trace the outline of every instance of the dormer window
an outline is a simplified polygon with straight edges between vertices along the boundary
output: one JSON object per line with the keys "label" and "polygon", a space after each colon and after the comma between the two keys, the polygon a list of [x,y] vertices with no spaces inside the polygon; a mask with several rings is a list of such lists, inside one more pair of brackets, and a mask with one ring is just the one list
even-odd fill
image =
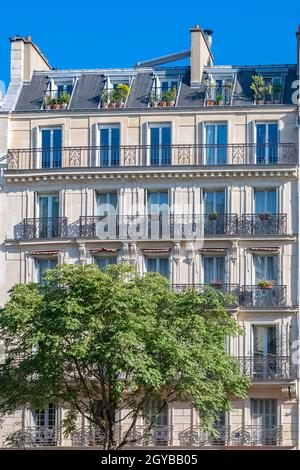
{"label": "dormer window", "polygon": [[102,91],[100,99],[100,106],[103,108],[118,108],[125,107],[128,96],[130,92],[130,84],[131,80],[130,77],[107,77],[106,83],[104,88]]}
{"label": "dormer window", "polygon": [[177,93],[179,85],[179,81],[177,77],[156,77],[153,81],[153,85],[151,94],[150,99],[150,104],[152,107],[156,107],[160,106],[164,107],[168,106],[175,106],[177,97]]}
{"label": "dormer window", "polygon": [[69,105],[74,86],[74,80],[76,79],[70,78],[72,79],[51,78],[48,84],[48,87],[45,93],[44,98],[44,109],[53,109],[58,110],[63,109],[67,109]]}
{"label": "dormer window", "polygon": [[234,79],[233,75],[229,75],[209,74],[207,78],[204,82],[205,86],[205,105],[208,106],[226,106],[231,104],[232,94]]}

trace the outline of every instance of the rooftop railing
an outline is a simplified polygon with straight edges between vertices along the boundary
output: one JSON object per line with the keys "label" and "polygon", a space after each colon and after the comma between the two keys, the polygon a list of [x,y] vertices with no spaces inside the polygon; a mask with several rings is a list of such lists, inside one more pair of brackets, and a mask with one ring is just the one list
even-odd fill
{"label": "rooftop railing", "polygon": [[109,146],[74,146],[70,147],[10,149],[7,153],[7,170],[44,170],[64,168],[95,168],[99,167],[104,169],[111,168],[144,167],[156,168],[165,167],[216,167],[231,165],[255,165],[260,166],[297,165],[297,150],[294,143],[263,144],[251,144],[241,143],[239,144],[209,144],[131,145]]}

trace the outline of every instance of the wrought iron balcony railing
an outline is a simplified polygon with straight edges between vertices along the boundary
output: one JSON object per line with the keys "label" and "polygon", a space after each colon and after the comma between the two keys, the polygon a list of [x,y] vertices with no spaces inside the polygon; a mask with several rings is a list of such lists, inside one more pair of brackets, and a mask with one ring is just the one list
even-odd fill
{"label": "wrought iron balcony railing", "polygon": [[198,167],[204,166],[249,165],[295,165],[297,161],[297,150],[294,143],[261,144],[252,144],[241,143],[237,144],[219,144],[145,145],[95,146],[83,146],[44,148],[10,149],[7,153],[7,170],[19,170],[59,168],[91,168],[98,167],[102,168],[127,167],[172,167],[185,166]]}
{"label": "wrought iron balcony railing", "polygon": [[228,445],[230,442],[230,426],[226,425],[218,425],[214,427],[218,434],[216,436],[212,436],[212,434],[205,431],[199,426],[194,426],[184,431],[179,434],[179,442],[181,446],[196,447],[200,446],[211,445]]}
{"label": "wrought iron balcony railing", "polygon": [[254,446],[258,445],[263,446],[269,446],[267,445],[277,446],[282,444],[282,425],[271,425],[267,426],[261,425],[246,425],[236,430],[231,433],[231,445],[243,445]]}
{"label": "wrought iron balcony railing", "polygon": [[149,101],[151,106],[154,107],[170,107],[175,106],[177,97],[177,87],[170,87],[166,88],[156,87],[151,92]]}
{"label": "wrought iron balcony railing", "polygon": [[173,430],[172,426],[166,425],[156,425],[149,431],[142,425],[136,425],[132,432],[130,437],[131,437],[136,445],[155,446],[168,446],[172,445]]}
{"label": "wrought iron balcony railing", "polygon": [[231,105],[232,93],[233,88],[233,84],[234,83],[223,86],[206,86],[205,95],[205,106],[222,106],[227,105],[225,106]]}
{"label": "wrought iron balcony railing", "polygon": [[55,238],[65,238],[68,236],[67,217],[57,217],[55,218],[27,218],[23,220],[23,224],[22,237],[23,240],[40,239]]}
{"label": "wrought iron balcony railing", "polygon": [[135,240],[142,239],[191,239],[207,235],[232,234],[236,234],[238,227],[238,219],[236,214],[186,215],[178,215],[168,214],[167,211],[162,213],[143,216],[142,215],[124,216],[115,215],[109,216],[81,216],[79,223],[79,233],[81,237],[89,238],[112,239],[131,239]]}
{"label": "wrought iron balcony railing", "polygon": [[249,377],[254,380],[285,380],[294,379],[296,376],[296,371],[290,356],[286,356],[272,355],[264,356],[260,354],[255,354],[251,356],[243,356],[237,357],[241,365],[241,372],[245,375]]}
{"label": "wrought iron balcony railing", "polygon": [[207,289],[211,288],[221,292],[224,294],[229,295],[236,297],[238,303],[239,293],[239,285],[237,284],[221,283],[218,281],[219,282],[215,282],[203,284],[172,284],[172,289],[173,289],[178,292],[182,292],[188,289],[192,289],[200,293],[204,292]]}
{"label": "wrought iron balcony railing", "polygon": [[259,213],[261,214],[242,214],[240,221],[240,233],[243,235],[283,235],[287,233],[287,214]]}
{"label": "wrought iron balcony railing", "polygon": [[247,285],[241,286],[240,291],[240,305],[247,307],[254,307],[258,308],[261,307],[265,308],[272,307],[281,307],[286,305],[286,286],[284,285],[270,284],[269,286]]}
{"label": "wrought iron balcony railing", "polygon": [[25,447],[29,447],[58,446],[61,444],[61,440],[60,427],[58,426],[35,426],[31,427],[26,427],[20,436],[23,442],[22,443]]}

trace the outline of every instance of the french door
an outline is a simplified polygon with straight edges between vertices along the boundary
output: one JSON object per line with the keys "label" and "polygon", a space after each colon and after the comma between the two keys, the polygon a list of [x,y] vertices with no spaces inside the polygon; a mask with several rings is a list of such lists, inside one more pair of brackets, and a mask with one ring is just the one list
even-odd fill
{"label": "french door", "polygon": [[97,257],[96,256],[95,261],[97,265],[100,269],[104,269],[107,266],[113,264],[117,264],[117,257],[115,256],[108,256],[104,257]]}
{"label": "french door", "polygon": [[224,233],[226,225],[225,208],[225,191],[204,191],[203,197],[204,201],[204,234],[220,234]]}
{"label": "french door", "polygon": [[227,163],[227,124],[206,124],[205,129],[205,140],[206,144],[205,149],[205,164],[210,165],[223,165]]}
{"label": "french door", "polygon": [[58,439],[58,408],[54,403],[49,403],[45,408],[39,409],[31,409],[31,417],[32,425],[30,429],[30,434],[34,444],[39,445],[57,445]]}
{"label": "french door", "polygon": [[277,211],[277,195],[276,190],[255,190],[254,194],[255,214],[275,214]]}
{"label": "french door", "polygon": [[257,138],[256,145],[256,164],[276,164],[278,161],[278,123],[256,123],[256,134]]}
{"label": "french door", "polygon": [[150,134],[150,155],[149,162],[151,166],[166,166],[171,165],[171,125],[151,125],[149,130]]}
{"label": "french door", "polygon": [[146,262],[147,272],[156,272],[168,278],[169,278],[169,258],[167,257],[147,257]]}
{"label": "french door", "polygon": [[154,425],[151,432],[152,436],[153,444],[156,445],[168,445],[170,440],[170,432],[168,424],[169,417],[168,416],[168,406],[163,404],[159,401],[153,400],[150,404],[148,413],[150,418],[154,423]]}
{"label": "french door", "polygon": [[255,285],[259,285],[263,281],[269,281],[273,283],[277,283],[277,256],[253,255],[254,269],[254,281]]}
{"label": "french door", "polygon": [[46,285],[46,281],[44,280],[45,270],[54,268],[57,264],[58,263],[57,258],[52,258],[54,259],[38,259],[37,262],[37,282],[42,285]]}
{"label": "french door", "polygon": [[152,239],[163,238],[168,238],[170,233],[169,214],[169,199],[167,191],[160,191],[156,192],[148,192],[147,197],[148,223],[148,238]]}
{"label": "french door", "polygon": [[46,128],[41,130],[41,144],[42,148],[41,163],[41,168],[58,168],[62,167],[62,128]]}
{"label": "french door", "polygon": [[278,420],[277,411],[277,399],[251,399],[251,444],[254,445],[260,444],[261,445],[275,445],[279,443],[280,437],[278,433],[276,428]]}
{"label": "french door", "polygon": [[221,285],[225,283],[225,256],[204,256],[203,259],[204,283],[205,284],[212,284]]}
{"label": "french door", "polygon": [[118,224],[117,215],[117,211],[118,197],[117,192],[108,192],[106,193],[98,193],[96,201],[97,207],[96,235],[98,238],[105,239],[112,238],[116,238],[117,234]]}
{"label": "french door", "polygon": [[59,217],[59,195],[39,195],[38,198],[38,205],[39,221],[38,228],[39,234],[39,238],[48,238],[59,237],[61,232],[60,228]]}
{"label": "french door", "polygon": [[276,325],[261,326],[257,325],[252,325],[253,349],[253,369],[252,371],[254,378],[263,379],[277,378],[278,372],[277,343],[277,336]]}
{"label": "french door", "polygon": [[100,127],[100,166],[108,167],[115,166],[120,166],[120,129],[118,125],[106,126]]}

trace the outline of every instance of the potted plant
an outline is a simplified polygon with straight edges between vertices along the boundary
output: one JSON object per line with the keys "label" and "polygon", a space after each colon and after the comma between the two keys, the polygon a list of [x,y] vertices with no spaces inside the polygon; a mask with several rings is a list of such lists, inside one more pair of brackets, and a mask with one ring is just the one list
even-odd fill
{"label": "potted plant", "polygon": [[175,87],[173,87],[166,92],[165,93],[165,97],[167,105],[168,106],[174,106],[176,101],[177,93],[177,91]]}
{"label": "potted plant", "polygon": [[150,98],[150,102],[152,107],[157,107],[159,104],[160,99],[159,95],[156,90],[153,90],[151,93]]}
{"label": "potted plant", "polygon": [[254,98],[254,103],[258,105],[264,103],[265,83],[264,79],[262,76],[258,75],[254,75],[253,77],[252,75],[252,80],[253,80],[250,86],[251,91],[252,90]]}
{"label": "potted plant", "polygon": [[101,107],[104,108],[108,108],[109,106],[110,97],[110,93],[109,90],[105,89],[102,91],[101,98]]}
{"label": "potted plant", "polygon": [[273,288],[273,283],[271,281],[265,280],[263,280],[259,282],[258,285],[259,288],[264,290],[268,290]]}
{"label": "potted plant", "polygon": [[61,109],[61,105],[60,101],[56,98],[52,98],[51,103],[51,108],[56,110],[60,110]]}
{"label": "potted plant", "polygon": [[48,94],[45,98],[44,103],[45,109],[48,110],[52,109],[52,97],[49,95]]}
{"label": "potted plant", "polygon": [[209,220],[218,220],[219,214],[217,212],[213,212],[209,214]]}
{"label": "potted plant", "polygon": [[129,86],[126,84],[119,84],[111,91],[110,102],[116,105],[111,107],[123,107],[125,104],[127,97],[129,93]]}
{"label": "potted plant", "polygon": [[61,108],[63,109],[67,109],[68,105],[70,101],[70,94],[66,92],[62,92],[60,96],[60,100]]}
{"label": "potted plant", "polygon": [[273,103],[276,104],[280,104],[281,90],[281,85],[277,83],[278,84],[274,83],[276,84],[273,84]]}
{"label": "potted plant", "polygon": [[214,94],[216,83],[212,78],[211,78],[204,81],[204,84],[206,88],[206,93],[205,102],[206,106],[212,106],[216,105],[216,101],[214,98]]}
{"label": "potted plant", "polygon": [[162,91],[160,95],[159,106],[166,107],[167,105],[167,93],[165,90],[163,93]]}
{"label": "potted plant", "polygon": [[272,100],[273,91],[273,87],[271,83],[265,85],[264,92],[265,99],[265,103],[270,103]]}
{"label": "potted plant", "polygon": [[217,105],[222,105],[220,106],[224,105],[224,98],[222,93],[218,92],[216,94],[216,101]]}
{"label": "potted plant", "polygon": [[221,288],[223,284],[223,281],[219,279],[217,279],[213,281],[209,284],[213,287],[216,288]]}
{"label": "potted plant", "polygon": [[259,214],[260,221],[261,220],[271,220],[272,218],[272,214],[270,213],[263,213]]}

